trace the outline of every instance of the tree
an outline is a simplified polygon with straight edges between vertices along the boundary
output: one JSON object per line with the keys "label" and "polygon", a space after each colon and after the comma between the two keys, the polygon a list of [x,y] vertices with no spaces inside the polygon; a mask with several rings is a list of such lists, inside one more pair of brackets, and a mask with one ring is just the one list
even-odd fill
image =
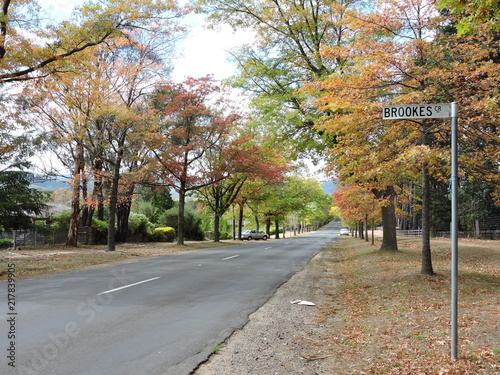
{"label": "tree", "polygon": [[304,196],[306,203],[305,207],[301,211],[297,213],[298,219],[305,223],[307,225],[311,225],[316,228],[320,227],[328,222],[332,219],[332,215],[330,214],[332,203],[332,197],[324,191],[321,183],[316,178],[308,178],[303,181]]}
{"label": "tree", "polygon": [[[84,75],[84,67],[79,65],[79,74],[62,74],[56,73],[44,80],[34,81],[30,88],[25,90],[25,95],[17,101],[20,106],[20,116],[26,117],[26,122],[32,121],[32,126],[38,127],[37,131],[43,134],[48,144],[54,147],[55,154],[72,175],[72,198],[71,203],[72,213],[67,242],[69,246],[77,246],[78,221],[80,212],[81,188],[82,180],[86,179],[84,173],[85,161],[84,148],[85,130],[89,127],[92,113],[98,105],[101,95],[96,91],[91,89],[88,84],[95,77],[92,70],[87,69]],[[49,174],[55,173],[49,170]]]}
{"label": "tree", "polygon": [[47,195],[35,188],[30,187],[33,176],[29,173],[17,170],[2,170],[0,173],[0,227],[7,230],[12,230],[27,229],[32,227],[33,223],[31,219],[33,215],[39,215],[46,207],[45,203],[47,199]]}
{"label": "tree", "polygon": [[206,170],[203,168],[213,149],[228,137],[232,126],[239,116],[233,113],[225,114],[220,110],[228,105],[223,97],[216,98],[221,90],[210,76],[198,79],[190,78],[182,83],[167,82],[158,87],[157,92],[153,95],[152,102],[158,116],[158,121],[155,128],[151,130],[147,138],[147,143],[152,153],[150,171],[161,184],[172,187],[179,195],[178,234],[177,244],[184,244],[184,218],[185,200],[188,193],[222,180],[228,177],[227,172],[221,169]]}
{"label": "tree", "polygon": [[[104,218],[104,184],[109,180],[108,250],[114,250],[116,237],[115,227],[117,211],[119,215],[118,221],[121,225],[118,230],[119,240],[125,240],[131,200],[135,183],[129,184],[127,193],[122,195],[129,198],[119,202],[120,177],[123,172],[122,163],[128,160],[129,174],[136,171],[145,159],[141,153],[145,151],[141,136],[137,136],[147,124],[147,113],[141,101],[144,95],[152,91],[156,79],[166,73],[161,54],[171,49],[176,37],[174,27],[172,33],[166,31],[155,35],[145,34],[143,30],[130,31],[127,38],[121,37],[112,38],[104,45],[80,53],[85,56],[84,62],[74,58],[67,58],[66,66],[72,73],[55,73],[43,80],[38,80],[26,93],[30,107],[37,116],[36,121],[45,127],[47,138],[51,140],[55,149],[66,148],[67,152],[58,154],[63,164],[74,163],[72,167],[73,183],[72,216],[67,244],[77,246],[77,229],[82,205],[81,198],[83,193],[83,223],[89,225],[94,211],[97,207],[99,220]],[[94,186],[92,197],[87,196],[88,170],[92,171]]]}
{"label": "tree", "polygon": [[494,31],[500,31],[500,0],[480,1],[454,0],[441,0],[437,2],[441,8],[448,9],[459,16],[458,30],[461,34],[474,32],[485,28]]}
{"label": "tree", "polygon": [[[433,180],[444,181],[449,173],[450,134],[447,123],[437,120],[382,122],[380,116],[381,104],[434,103],[460,101],[467,103],[465,113],[474,114],[462,129],[461,146],[465,146],[461,162],[470,172],[478,165],[493,166],[498,160],[498,152],[492,152],[493,148],[498,147],[498,137],[495,133],[496,121],[488,121],[487,125],[477,123],[479,112],[490,111],[496,112],[496,106],[489,105],[478,111],[478,99],[485,104],[498,95],[490,85],[496,80],[497,74],[493,67],[494,61],[486,61],[486,57],[496,56],[490,48],[483,48],[490,43],[475,43],[470,39],[456,38],[446,33],[449,22],[438,14],[434,1],[417,0],[405,2],[389,0],[378,2],[376,11],[355,16],[359,36],[351,45],[349,66],[340,74],[333,75],[320,85],[328,93],[321,102],[323,109],[328,116],[324,118],[324,131],[330,132],[338,140],[332,152],[342,177],[346,181],[361,183],[376,193],[394,191],[385,198],[390,202],[404,185],[411,181],[421,185],[422,195],[421,199],[423,224],[421,274],[433,274],[430,244],[430,203],[432,199],[430,186]],[[487,167],[483,176],[493,179],[492,169]],[[482,151],[483,158],[477,158],[478,145]],[[487,78],[479,84],[477,77]]]}
{"label": "tree", "polygon": [[286,224],[286,220],[293,215],[305,220],[309,218],[314,209],[326,203],[329,209],[330,203],[324,199],[326,195],[322,190],[317,181],[310,179],[304,179],[296,175],[292,175],[280,182],[266,185],[259,194],[249,201],[249,205],[256,216],[263,216],[266,221],[266,229],[269,233],[271,224],[275,224],[275,237],[279,238],[280,229],[279,231],[280,224]]}
{"label": "tree", "polygon": [[355,224],[359,222],[363,222],[366,218],[371,219],[378,219],[380,211],[379,203],[371,191],[365,190],[361,186],[352,184],[338,184],[339,189],[333,193],[334,206],[338,208],[341,220],[346,224]]}
{"label": "tree", "polygon": [[47,23],[47,19],[42,19],[39,14],[40,7],[35,1],[21,0],[14,1],[6,0],[0,2],[0,85],[10,82],[21,81],[45,77],[56,72],[65,72],[64,61],[69,57],[77,55],[85,50],[103,43],[117,36],[129,36],[132,30],[147,30],[157,32],[162,29],[171,32],[180,28],[171,21],[187,12],[189,8],[181,9],[175,1],[141,0],[132,2],[119,0],[112,0],[89,2],[80,7],[76,8],[72,19],[57,24]]}
{"label": "tree", "polygon": [[247,136],[235,139],[235,140],[225,147],[221,147],[222,142],[211,152],[215,151],[217,157],[208,159],[215,162],[206,168],[214,169],[223,167],[227,178],[220,180],[198,190],[200,196],[204,199],[202,201],[214,214],[214,242],[219,242],[220,235],[219,230],[220,219],[229,208],[235,201],[244,185],[250,181],[254,181],[257,179],[269,181],[281,179],[284,173],[287,169],[281,155],[277,154],[265,146],[259,146]]}
{"label": "tree", "polygon": [[[235,28],[249,29],[255,32],[256,39],[252,46],[246,46],[232,53],[234,59],[237,63],[239,73],[231,80],[232,84],[254,94],[252,104],[258,114],[257,122],[273,128],[277,143],[287,144],[291,152],[296,156],[307,150],[321,150],[325,140],[312,126],[319,115],[310,104],[310,96],[297,90],[306,82],[319,80],[340,69],[344,63],[341,53],[327,55],[322,52],[322,45],[335,46],[341,49],[346,39],[351,37],[349,29],[343,20],[348,11],[363,2],[355,0],[337,1],[331,0],[295,1],[273,0],[256,1],[234,0],[199,0],[201,9],[209,14],[210,19],[215,23],[228,23]],[[308,157],[312,156],[310,151]]]}

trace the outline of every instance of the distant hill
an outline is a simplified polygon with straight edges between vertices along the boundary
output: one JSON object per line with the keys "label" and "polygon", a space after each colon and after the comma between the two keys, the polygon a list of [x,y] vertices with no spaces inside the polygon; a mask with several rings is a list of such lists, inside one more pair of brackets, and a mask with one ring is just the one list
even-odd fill
{"label": "distant hill", "polygon": [[322,187],[326,194],[330,195],[334,193],[336,190],[336,181],[324,181],[326,182],[322,182]]}
{"label": "distant hill", "polygon": [[61,188],[70,188],[70,185],[66,182],[59,180],[47,180],[39,176],[37,176],[32,184],[33,186],[46,190],[53,191],[57,190]]}
{"label": "distant hill", "polygon": [[[63,181],[57,180],[49,180],[45,181],[40,177],[36,177],[35,181],[32,185],[46,190],[53,191],[57,190],[61,188],[70,188],[69,184]],[[329,195],[333,194],[334,191],[336,191],[336,181],[322,181],[322,187],[325,193]]]}

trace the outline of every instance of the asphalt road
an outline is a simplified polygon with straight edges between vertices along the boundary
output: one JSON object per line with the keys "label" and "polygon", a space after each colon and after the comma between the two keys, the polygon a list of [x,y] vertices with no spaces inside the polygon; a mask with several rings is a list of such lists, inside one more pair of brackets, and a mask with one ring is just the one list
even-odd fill
{"label": "asphalt road", "polygon": [[[249,315],[268,300],[279,286],[305,265],[310,258],[338,236],[339,227],[332,225],[326,228],[307,235],[279,240],[256,241],[244,246],[236,246],[191,252],[180,255],[153,258],[125,264],[119,264],[34,280],[15,280],[15,293],[8,293],[8,282],[0,282],[0,373],[6,375],[17,374],[128,375],[188,374],[209,356],[214,347],[247,322]],[[9,301],[15,298],[15,307]]]}

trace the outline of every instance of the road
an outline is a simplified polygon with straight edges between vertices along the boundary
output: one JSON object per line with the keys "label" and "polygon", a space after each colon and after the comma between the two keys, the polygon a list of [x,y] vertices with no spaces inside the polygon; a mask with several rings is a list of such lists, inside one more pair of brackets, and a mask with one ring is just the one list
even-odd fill
{"label": "road", "polygon": [[[249,315],[268,300],[280,285],[305,266],[308,260],[338,236],[339,227],[332,225],[308,235],[278,240],[256,241],[246,245],[204,250],[107,266],[39,279],[15,281],[15,315],[9,315],[7,282],[0,283],[0,339],[1,347],[0,374],[118,375],[177,375],[188,374],[209,356],[218,343],[224,341],[233,331],[247,323]],[[10,341],[8,335],[15,335],[13,346]]]}

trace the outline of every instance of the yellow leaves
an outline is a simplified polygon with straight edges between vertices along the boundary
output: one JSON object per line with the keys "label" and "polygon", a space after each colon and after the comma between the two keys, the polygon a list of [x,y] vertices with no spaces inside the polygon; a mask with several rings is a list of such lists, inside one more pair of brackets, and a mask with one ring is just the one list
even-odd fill
{"label": "yellow leaves", "polygon": [[[28,75],[35,75],[39,71],[47,72],[47,68],[57,69],[62,61],[72,55],[78,55],[84,50],[100,44],[113,37],[125,34],[131,35],[134,30],[140,29],[142,34],[149,33],[151,38],[161,35],[173,42],[173,37],[178,33],[186,30],[177,24],[176,20],[191,10],[190,6],[182,7],[178,5],[176,1],[144,0],[131,1],[119,0],[108,0],[96,2],[88,2],[76,9],[71,20],[66,20],[58,24],[45,24],[43,29],[36,23],[40,21],[35,13],[35,19],[13,25],[6,28],[5,47],[0,37],[0,44],[7,49],[0,59],[0,83],[26,79]],[[11,2],[9,16],[15,14],[21,2]]]}

